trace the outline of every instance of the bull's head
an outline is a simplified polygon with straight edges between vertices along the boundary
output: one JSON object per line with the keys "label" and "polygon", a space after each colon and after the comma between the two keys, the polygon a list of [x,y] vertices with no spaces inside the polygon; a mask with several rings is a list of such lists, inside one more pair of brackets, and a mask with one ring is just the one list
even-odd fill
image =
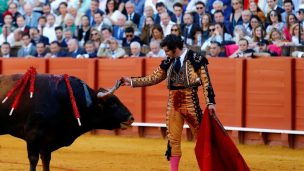
{"label": "bull's head", "polygon": [[108,90],[102,89],[101,88],[97,94],[97,98],[100,100],[99,105],[107,116],[107,124],[106,122],[107,128],[104,129],[111,129],[118,128],[125,129],[129,127],[130,127],[134,120],[133,116],[132,115],[128,109],[124,105],[113,93],[119,88],[120,84],[119,80],[115,85],[115,86]]}

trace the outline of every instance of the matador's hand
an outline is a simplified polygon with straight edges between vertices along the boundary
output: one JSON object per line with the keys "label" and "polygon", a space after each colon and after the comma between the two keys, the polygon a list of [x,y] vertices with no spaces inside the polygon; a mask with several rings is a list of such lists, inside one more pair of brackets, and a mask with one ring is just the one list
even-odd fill
{"label": "matador's hand", "polygon": [[120,78],[121,86],[131,86],[131,78],[127,77],[122,77]]}
{"label": "matador's hand", "polygon": [[211,115],[215,115],[216,111],[215,105],[213,104],[209,104],[208,106],[209,114]]}

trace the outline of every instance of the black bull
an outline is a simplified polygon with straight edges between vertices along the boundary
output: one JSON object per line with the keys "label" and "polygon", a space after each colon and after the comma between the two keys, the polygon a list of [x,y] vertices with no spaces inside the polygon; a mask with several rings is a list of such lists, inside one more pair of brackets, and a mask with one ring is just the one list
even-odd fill
{"label": "black bull", "polygon": [[[10,117],[9,114],[13,102],[19,89],[4,104],[0,104],[0,134],[8,134],[25,140],[27,144],[28,157],[30,162],[30,171],[35,170],[40,155],[43,165],[43,171],[49,170],[49,166],[52,152],[62,147],[71,145],[78,136],[93,129],[105,129],[110,130],[130,126],[133,121],[133,117],[127,108],[121,103],[117,97],[111,94],[102,98],[97,98],[98,91],[93,90],[80,80],[74,77],[69,77],[74,94],[77,106],[80,114],[81,126],[79,126],[75,118],[64,77],[44,74],[39,74],[36,76],[34,97],[31,100],[29,96],[29,83],[21,97],[19,105]],[[4,99],[7,93],[23,75],[11,75],[9,76],[0,76],[0,99]],[[106,91],[104,88],[99,91]]]}

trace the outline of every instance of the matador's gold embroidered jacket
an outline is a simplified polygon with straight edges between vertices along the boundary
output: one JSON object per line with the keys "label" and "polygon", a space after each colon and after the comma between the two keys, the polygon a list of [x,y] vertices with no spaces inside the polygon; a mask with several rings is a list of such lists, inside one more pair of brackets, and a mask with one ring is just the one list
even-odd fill
{"label": "matador's gold embroidered jacket", "polygon": [[208,61],[205,57],[190,50],[188,50],[184,60],[183,66],[177,74],[173,67],[174,59],[166,58],[168,59],[162,61],[159,67],[154,70],[152,74],[147,76],[141,77],[132,77],[132,87],[141,87],[154,85],[159,83],[167,78],[168,82],[167,86],[169,90],[177,90],[181,89],[192,88],[190,87],[196,88],[201,85],[203,86],[203,91],[205,99],[206,104],[215,104],[214,96],[215,96],[210,80],[207,67]]}

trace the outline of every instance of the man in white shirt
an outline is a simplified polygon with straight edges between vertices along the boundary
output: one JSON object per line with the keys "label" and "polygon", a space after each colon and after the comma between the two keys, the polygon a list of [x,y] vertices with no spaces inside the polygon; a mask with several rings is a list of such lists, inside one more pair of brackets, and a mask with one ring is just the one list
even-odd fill
{"label": "man in white shirt", "polygon": [[163,49],[160,48],[160,44],[159,41],[151,41],[150,43],[150,47],[151,51],[147,53],[147,55],[145,56],[150,57],[166,57],[166,55]]}
{"label": "man in white shirt", "polygon": [[44,29],[43,30],[43,36],[45,36],[49,38],[49,42],[55,41],[56,39],[56,34],[55,30],[56,24],[55,26],[56,18],[53,14],[49,14],[47,17],[47,23]]}
{"label": "man in white shirt", "polygon": [[166,12],[162,13],[160,15],[161,22],[160,24],[163,30],[164,34],[164,36],[169,35],[171,32],[171,28],[175,23],[171,21],[171,19],[168,13]]}

